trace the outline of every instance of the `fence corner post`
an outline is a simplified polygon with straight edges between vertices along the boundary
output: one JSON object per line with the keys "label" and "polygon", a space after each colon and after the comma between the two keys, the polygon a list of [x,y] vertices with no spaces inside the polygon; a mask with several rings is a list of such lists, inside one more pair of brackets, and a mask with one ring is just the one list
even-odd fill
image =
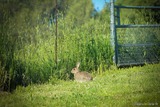
{"label": "fence corner post", "polygon": [[114,0],[110,0],[110,25],[111,33],[110,40],[112,48],[114,52],[113,59],[112,59],[114,64],[117,64],[116,54],[115,52],[116,48],[115,50],[116,47],[115,44],[116,46],[115,42],[116,34],[115,23],[114,10]]}

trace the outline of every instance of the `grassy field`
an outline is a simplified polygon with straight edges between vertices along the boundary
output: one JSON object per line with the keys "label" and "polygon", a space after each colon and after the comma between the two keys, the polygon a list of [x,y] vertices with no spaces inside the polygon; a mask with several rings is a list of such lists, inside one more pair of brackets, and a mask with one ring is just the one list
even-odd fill
{"label": "grassy field", "polygon": [[71,81],[64,81],[60,80],[56,82],[50,82],[45,84],[37,85],[32,85],[25,87],[17,87],[17,88],[14,92],[10,93],[4,92],[0,92],[0,107],[47,107],[60,107],[58,106],[67,107],[94,107],[92,106],[99,107],[112,107],[147,106],[160,106],[160,64],[156,64],[152,65],[146,65],[142,67],[137,67],[118,69],[107,70],[107,71],[93,76],[95,76],[93,81],[92,82],[80,83],[70,80]]}

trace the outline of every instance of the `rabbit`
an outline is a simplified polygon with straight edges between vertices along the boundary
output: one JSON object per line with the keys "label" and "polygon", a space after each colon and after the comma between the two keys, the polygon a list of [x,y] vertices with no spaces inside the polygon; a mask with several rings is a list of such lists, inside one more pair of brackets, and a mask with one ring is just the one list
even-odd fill
{"label": "rabbit", "polygon": [[81,82],[92,81],[93,78],[92,78],[91,74],[87,73],[89,72],[80,72],[79,69],[80,63],[77,63],[76,67],[71,70],[71,74],[72,72],[74,74],[74,78],[77,82]]}

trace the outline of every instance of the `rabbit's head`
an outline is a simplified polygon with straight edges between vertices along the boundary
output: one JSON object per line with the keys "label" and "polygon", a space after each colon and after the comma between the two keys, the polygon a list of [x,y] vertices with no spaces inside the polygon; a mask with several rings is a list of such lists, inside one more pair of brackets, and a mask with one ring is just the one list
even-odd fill
{"label": "rabbit's head", "polygon": [[72,69],[71,72],[72,73],[74,74],[79,72],[79,69],[80,63],[78,62],[75,68]]}

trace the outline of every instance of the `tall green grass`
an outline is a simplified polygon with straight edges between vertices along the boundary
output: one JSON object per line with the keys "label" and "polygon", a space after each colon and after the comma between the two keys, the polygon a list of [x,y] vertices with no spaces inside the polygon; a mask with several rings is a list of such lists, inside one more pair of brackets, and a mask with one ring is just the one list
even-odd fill
{"label": "tall green grass", "polygon": [[18,85],[23,85],[25,86],[32,83],[43,83],[47,81],[52,78],[63,79],[65,80],[73,78],[70,72],[72,68],[76,65],[77,61],[81,62],[81,69],[89,71],[98,71],[107,69],[112,63],[112,51],[110,46],[109,31],[109,24],[105,21],[97,20],[92,18],[86,23],[79,25],[74,24],[74,19],[69,19],[62,16],[58,20],[58,37],[57,44],[58,42],[57,53],[58,57],[57,64],[55,62],[55,31],[56,27],[54,23],[50,24],[48,18],[40,19],[35,11],[36,15],[32,17],[32,18],[28,20],[29,10],[24,8],[25,9],[18,13],[16,17],[11,18],[6,21],[7,24],[3,25],[4,29],[1,33],[5,35],[0,38],[2,44],[0,49],[2,54],[1,59],[5,67],[10,78],[11,83],[6,87],[14,87]]}
{"label": "tall green grass", "polygon": [[[55,45],[55,37],[54,33],[51,33],[51,35],[48,35],[48,39],[45,39],[41,38],[41,31],[40,29],[36,29],[38,34],[34,36],[36,36],[37,43],[29,44],[26,45],[23,49],[19,50],[17,50],[15,54],[19,54],[14,57],[19,60],[20,60],[25,63],[26,67],[25,69],[27,69],[24,75],[28,75],[27,77],[32,75],[32,82],[36,82],[40,81],[43,82],[47,80],[49,76],[57,76],[57,78],[66,79],[68,78],[66,74],[70,75],[70,71],[75,65],[77,61],[81,61],[81,68],[85,70],[97,70],[100,66],[101,64],[104,65],[107,63],[110,64],[112,55],[110,45],[109,39],[109,35],[107,35],[108,28],[104,29],[103,27],[106,25],[99,25],[99,28],[92,28],[90,29],[91,26],[95,26],[95,27],[99,24],[103,24],[98,21],[92,20],[90,21],[92,22],[83,25],[79,27],[72,28],[64,26],[64,24],[66,24],[64,20],[59,22],[58,26],[59,24],[58,32],[59,30],[58,39],[58,52],[57,50],[58,58],[58,62],[56,66],[54,57],[55,51],[54,49]],[[53,24],[53,29],[50,31],[53,31],[55,26]],[[46,29],[46,33],[48,32]],[[103,32],[101,31],[104,30]],[[32,73],[34,74],[29,74]],[[37,77],[39,78],[34,78]]]}

